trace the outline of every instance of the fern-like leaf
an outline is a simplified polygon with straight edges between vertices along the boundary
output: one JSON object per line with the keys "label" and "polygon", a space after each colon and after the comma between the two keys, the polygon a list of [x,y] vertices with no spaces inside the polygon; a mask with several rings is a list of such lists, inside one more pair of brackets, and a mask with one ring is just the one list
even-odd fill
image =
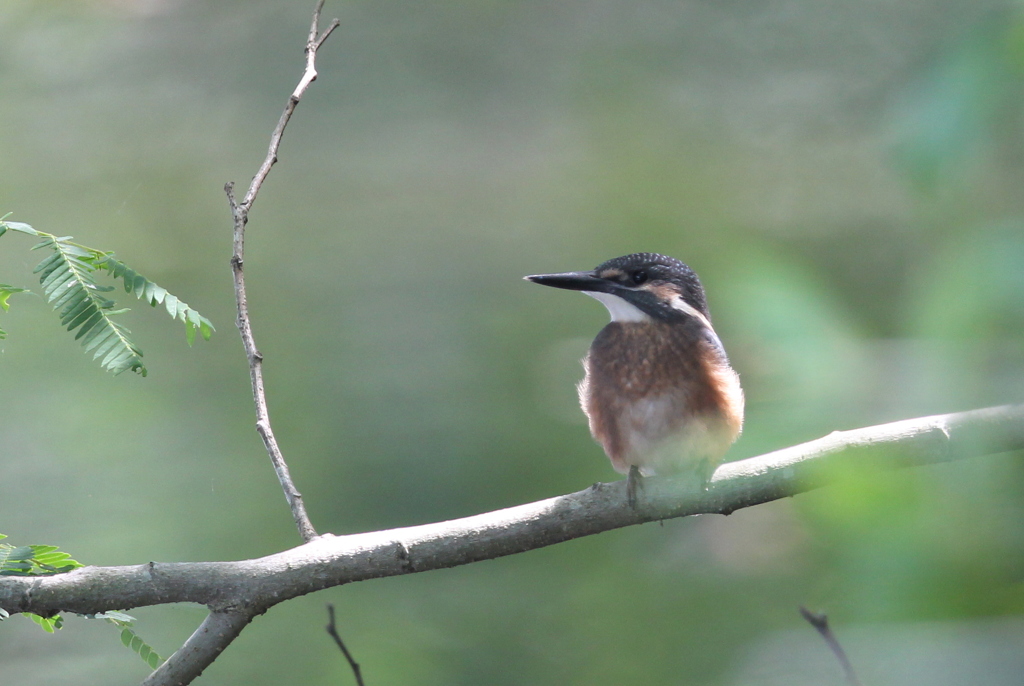
{"label": "fern-like leaf", "polygon": [[122,643],[140,656],[140,657],[151,669],[156,669],[163,661],[159,654],[131,629],[126,627],[122,629],[121,636]]}
{"label": "fern-like leaf", "polygon": [[140,656],[141,659],[147,663],[151,669],[155,669],[163,662],[163,658],[136,633],[131,627],[136,618],[121,612],[111,611],[101,613],[86,616],[90,618],[102,619],[122,629],[121,634],[121,640],[124,645]]}
{"label": "fern-like leaf", "polygon": [[[0,576],[45,576],[67,572],[84,565],[72,559],[69,554],[60,551],[56,546],[42,545],[14,546],[0,542]],[[23,613],[48,633],[53,633],[63,627],[63,619],[58,613],[46,618],[32,613]],[[0,611],[0,620],[5,619],[10,615],[4,611]],[[7,535],[0,534],[0,539],[4,539]]]}
{"label": "fern-like leaf", "polygon": [[[12,546],[6,543],[0,543],[0,576],[39,576],[56,574],[70,571],[84,565],[72,559],[70,555],[59,550],[57,546],[43,545]],[[0,534],[0,540],[7,537]]]}
{"label": "fern-like leaf", "polygon": [[[0,576],[42,576],[63,573],[82,566],[79,562],[72,559],[69,554],[59,551],[56,546],[41,545],[15,546],[0,542]],[[30,613],[23,613],[48,633],[53,633],[62,627],[63,620],[59,614],[46,617]],[[0,620],[5,619],[10,615],[6,612],[0,612]],[[7,538],[2,533],[0,539]]]}
{"label": "fern-like leaf", "polygon": [[[54,251],[35,268],[46,298],[59,313],[62,325],[70,332],[77,332],[75,337],[102,367],[116,374],[130,370],[145,376],[147,372],[141,360],[143,353],[130,338],[130,330],[111,319],[127,309],[114,309],[115,302],[103,294],[114,290],[112,286],[100,286],[94,281],[93,273],[101,269],[116,279],[121,279],[126,291],[154,306],[163,304],[168,313],[185,324],[187,342],[192,346],[197,332],[208,341],[214,331],[212,323],[193,308],[117,259],[112,252],[101,251],[71,242],[71,236],[60,237],[36,230],[28,224],[6,221],[6,216],[0,218],[0,237],[9,230],[43,239],[32,249],[48,249]],[[8,295],[24,290],[0,284],[0,308],[5,309]],[[0,339],[5,335],[0,329]]]}
{"label": "fern-like leaf", "polygon": [[16,547],[5,544],[0,544],[0,576],[24,576],[30,574],[32,567],[31,559],[32,555],[32,549],[28,546],[22,546]]}
{"label": "fern-like leaf", "polygon": [[116,258],[113,253],[98,253],[95,258],[95,264],[123,282],[125,291],[134,294],[138,299],[147,301],[153,308],[162,303],[170,316],[183,322],[186,326],[186,338],[190,346],[194,343],[197,330],[204,340],[209,340],[214,330],[212,323],[197,311],[160,286],[138,273]]}
{"label": "fern-like leaf", "polygon": [[75,337],[87,352],[93,350],[93,359],[98,360],[101,366],[116,375],[129,370],[145,375],[147,371],[142,361],[142,352],[129,337],[130,331],[111,318],[124,310],[113,310],[115,303],[101,294],[114,288],[96,285],[93,274],[97,269],[94,252],[68,242],[68,237],[42,236],[43,240],[32,249],[50,248],[54,252],[35,268],[46,298],[59,313],[62,325],[70,332],[77,330]]}

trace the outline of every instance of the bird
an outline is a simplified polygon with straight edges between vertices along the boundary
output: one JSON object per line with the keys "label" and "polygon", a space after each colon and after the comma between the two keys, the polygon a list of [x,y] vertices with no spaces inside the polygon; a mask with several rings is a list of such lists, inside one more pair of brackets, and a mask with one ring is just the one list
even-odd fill
{"label": "bird", "polygon": [[605,261],[593,270],[525,276],[525,280],[551,287],[579,291],[600,301],[607,308],[611,320],[595,337],[583,362],[585,376],[578,386],[580,404],[588,419],[591,434],[603,448],[616,472],[627,474],[627,503],[635,510],[641,477],[669,473],[695,473],[704,488],[741,431],[744,417],[744,396],[740,381],[711,322],[705,292],[696,273],[689,266],[675,258],[655,253],[634,253]]}

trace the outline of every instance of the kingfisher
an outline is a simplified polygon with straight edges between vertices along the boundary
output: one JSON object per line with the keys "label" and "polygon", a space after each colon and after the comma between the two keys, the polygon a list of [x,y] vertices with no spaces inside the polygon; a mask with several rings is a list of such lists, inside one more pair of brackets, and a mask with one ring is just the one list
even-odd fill
{"label": "kingfisher", "polygon": [[583,363],[586,375],[578,387],[580,401],[594,439],[601,444],[616,471],[627,475],[627,503],[634,509],[640,477],[668,473],[693,473],[704,487],[743,427],[744,397],[740,382],[711,323],[705,292],[695,271],[676,258],[654,253],[636,253],[608,260],[590,271],[535,275],[523,277],[537,284],[583,292],[604,304],[612,319],[596,336]]}

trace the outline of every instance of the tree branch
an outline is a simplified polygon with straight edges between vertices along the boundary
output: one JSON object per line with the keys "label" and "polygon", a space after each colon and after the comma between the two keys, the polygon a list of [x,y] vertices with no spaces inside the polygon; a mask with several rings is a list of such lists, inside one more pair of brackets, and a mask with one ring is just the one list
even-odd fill
{"label": "tree branch", "polygon": [[90,614],[103,611],[177,602],[203,603],[220,612],[245,607],[252,617],[289,598],[351,582],[446,568],[518,553],[621,527],[652,521],[703,513],[724,513],[827,486],[852,466],[881,471],[943,462],[972,456],[1024,449],[1024,404],[915,419],[831,434],[818,440],[719,467],[705,490],[688,478],[647,477],[635,510],[626,505],[625,482],[600,483],[580,492],[456,520],[390,530],[342,536],[325,535],[298,547],[259,559],[231,562],[159,563],[121,567],[86,567],[64,574],[42,577],[0,577],[0,608],[12,613],[31,612],[45,616],[62,611]]}
{"label": "tree branch", "polygon": [[239,610],[230,611],[212,611],[184,645],[169,658],[144,681],[142,686],[181,686],[189,683],[201,674],[241,632],[254,619],[252,614]]}
{"label": "tree branch", "polygon": [[284,130],[304,92],[316,78],[315,60],[318,49],[339,24],[339,20],[335,18],[323,32],[319,34],[319,22],[324,0],[319,0],[314,11],[305,50],[306,66],[298,85],[290,96],[282,114],[272,134],[268,152],[241,202],[236,202],[233,183],[225,184],[225,190],[233,216],[233,255],[231,259],[237,308],[237,324],[248,360],[257,418],[256,426],[270,458],[300,534],[306,543],[318,536],[309,519],[300,493],[294,485],[289,470],[271,427],[265,393],[262,369],[263,357],[255,344],[249,312],[243,268],[245,229],[251,207],[263,183],[276,161]]}

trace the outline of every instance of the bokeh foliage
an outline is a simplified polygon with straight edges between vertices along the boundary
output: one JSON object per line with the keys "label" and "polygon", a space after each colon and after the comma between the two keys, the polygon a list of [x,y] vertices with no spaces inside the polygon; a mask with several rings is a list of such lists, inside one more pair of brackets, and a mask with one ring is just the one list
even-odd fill
{"label": "bokeh foliage", "polygon": [[[388,0],[327,5],[343,22],[319,58],[320,75],[291,123],[280,159],[251,214],[246,266],[257,342],[265,355],[271,418],[317,527],[339,533],[449,519],[616,479],[574,407],[578,358],[607,315],[596,302],[523,284],[522,274],[584,268],[637,249],[669,253],[691,264],[706,282],[713,318],[748,392],[748,420],[735,459],[812,438],[830,430],[1024,399],[1024,135],[1024,19],[1013,2],[921,0],[885,5],[861,2],[489,2]],[[16,220],[105,247],[221,324],[222,334],[191,350],[172,323],[133,312],[123,316],[147,354],[148,378],[110,377],[90,366],[41,301],[23,297],[4,317],[0,378],[7,411],[0,435],[0,529],[20,542],[53,542],[88,564],[241,558],[267,554],[299,542],[255,431],[245,361],[231,330],[230,220],[222,184],[249,180],[300,68],[311,2],[179,0],[17,1],[0,14],[0,206]],[[281,606],[255,622],[198,683],[341,683],[348,671],[323,630],[327,600],[337,605],[341,634],[373,684],[838,684],[838,670],[795,608],[825,610],[869,683],[968,683],[962,671],[900,673],[922,653],[976,660],[987,684],[1013,674],[1002,638],[1024,639],[1024,472],[1015,454],[878,477],[868,469],[849,473],[840,487],[734,514],[634,528],[473,567],[334,589]],[[3,622],[0,661],[10,679],[135,684],[146,668],[96,624],[65,617],[65,629],[45,638],[27,622]],[[201,609],[170,607],[133,611],[148,644],[167,655],[196,627]],[[33,256],[6,247],[0,254],[0,282],[28,288]],[[954,638],[944,643],[926,629],[938,621]]]}

